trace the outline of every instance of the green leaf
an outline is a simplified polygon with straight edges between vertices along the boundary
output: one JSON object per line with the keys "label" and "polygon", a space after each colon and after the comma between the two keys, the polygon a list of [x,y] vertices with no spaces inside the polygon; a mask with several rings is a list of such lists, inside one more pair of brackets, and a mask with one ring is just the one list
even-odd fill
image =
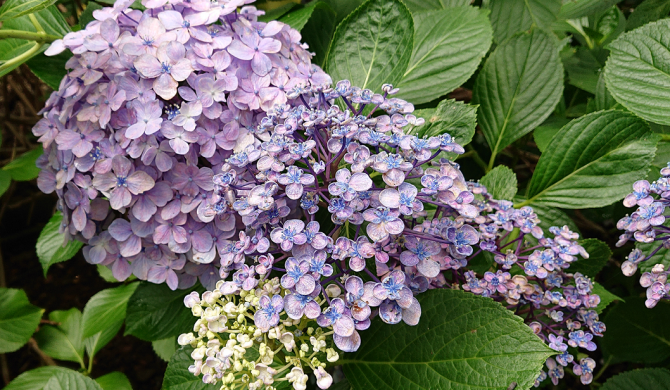
{"label": "green leaf", "polygon": [[364,3],[364,0],[325,0],[331,7],[336,13],[336,24],[338,24],[345,18],[353,12],[353,11]]}
{"label": "green leaf", "polygon": [[79,18],[79,23],[84,29],[88,24],[90,22],[96,19],[92,15],[94,11],[104,8],[96,2],[90,1],[92,2],[87,3],[86,7],[82,13]]}
{"label": "green leaf", "polygon": [[288,3],[278,7],[271,10],[266,11],[265,15],[259,16],[258,20],[262,22],[268,22],[273,20],[277,20],[288,12],[299,4],[292,2]]}
{"label": "green leaf", "polygon": [[96,355],[98,351],[111,341],[118,333],[122,326],[124,321],[121,320],[111,324],[107,327],[101,331],[89,337],[84,340],[86,352],[91,360]]}
{"label": "green leaf", "polygon": [[667,17],[670,12],[670,1],[666,0],[645,0],[636,7],[634,12],[630,14],[626,24],[626,30],[632,30],[650,22],[656,21],[656,20]]}
{"label": "green leaf", "polygon": [[485,186],[494,199],[505,200],[512,200],[517,192],[517,177],[513,170],[505,166],[500,165],[487,173],[481,180],[481,184]]}
{"label": "green leaf", "polygon": [[544,29],[548,29],[557,17],[561,8],[561,0],[492,0],[490,4],[491,13],[490,16],[496,42],[501,43],[519,32],[528,30],[534,26]]}
{"label": "green leaf", "polygon": [[[145,341],[155,341],[178,335],[192,328],[194,321],[191,311],[183,305],[183,298],[191,292],[187,290],[171,291],[166,284],[155,284],[148,282],[141,282],[128,302],[126,321],[125,335],[133,335]],[[196,291],[201,293],[205,290],[200,286]]]}
{"label": "green leaf", "polygon": [[302,8],[289,13],[283,16],[278,20],[289,25],[295,29],[301,31],[308,21],[316,9],[324,9],[333,12],[329,5],[322,1],[313,1],[308,4]]}
{"label": "green leaf", "polygon": [[59,229],[62,222],[62,213],[56,212],[42,230],[36,244],[36,251],[44,272],[45,277],[50,266],[57,263],[67,261],[77,254],[83,243],[75,240],[71,240],[63,247],[65,238],[63,234],[59,233]]}
{"label": "green leaf", "polygon": [[11,183],[11,174],[3,170],[0,170],[0,196],[1,196],[6,192],[9,187]]}
{"label": "green leaf", "polygon": [[82,314],[76,307],[66,311],[54,311],[48,314],[51,321],[61,324],[57,326],[45,325],[35,334],[35,338],[41,350],[48,355],[56,359],[77,362],[84,368],[84,351],[85,347],[82,335]]}
{"label": "green leaf", "polygon": [[27,343],[31,336],[38,326],[44,310],[30,304],[24,290],[0,288],[0,353],[14,352]]}
{"label": "green leaf", "polygon": [[164,361],[169,362],[172,357],[176,351],[177,347],[176,341],[176,337],[173,336],[162,340],[152,341],[152,347],[156,354]]}
{"label": "green leaf", "polygon": [[540,158],[528,188],[528,203],[573,209],[605,206],[623,198],[630,190],[630,184],[641,177],[645,177],[654,155],[658,137],[651,132],[647,123],[632,114],[620,111],[600,111],[575,119],[561,129],[552,140],[544,153]]}
{"label": "green leaf", "polygon": [[532,207],[540,220],[539,226],[546,232],[550,227],[555,226],[559,227],[568,226],[571,231],[578,233],[580,232],[573,220],[562,210],[552,207],[538,204],[534,204]]}
{"label": "green leaf", "polygon": [[604,71],[607,87],[616,101],[639,116],[649,121],[665,125],[670,125],[670,61],[665,60],[670,54],[670,42],[666,39],[670,32],[670,19],[665,19],[657,22],[651,23],[622,35],[608,46],[611,52]]}
{"label": "green leaf", "polygon": [[83,316],[83,333],[84,337],[89,337],[103,330],[113,324],[124,319],[125,320],[128,301],[138,287],[139,283],[135,282],[130,284],[103,290],[94,295],[87,303],[84,309]]}
{"label": "green leaf", "polygon": [[647,390],[651,389],[658,390],[670,390],[670,371],[664,368],[647,368],[643,369],[638,369],[622,373],[608,379],[601,388],[603,390]]}
{"label": "green leaf", "polygon": [[415,31],[413,50],[409,65],[398,86],[400,90],[398,97],[416,104],[426,103],[447,94],[468,80],[477,69],[482,59],[491,45],[492,33],[490,24],[484,12],[475,7],[466,6],[435,11],[430,11],[413,14]]}
{"label": "green leaf", "polygon": [[570,84],[590,93],[595,94],[601,68],[601,64],[597,60],[592,52],[586,48],[580,46],[575,49],[573,55],[563,60],[563,64],[568,74],[568,79]]}
{"label": "green leaf", "polygon": [[607,110],[613,108],[617,103],[611,95],[607,89],[604,75],[601,71],[596,85],[595,96],[595,109],[599,111],[602,110]]}
{"label": "green leaf", "polygon": [[[32,14],[43,28],[47,34],[59,37],[65,36],[71,30],[60,11],[53,4],[45,8],[40,10]],[[0,40],[0,62],[8,61],[33,49],[35,45],[34,41],[13,38]],[[28,16],[24,15],[4,22],[2,28],[7,29],[34,32],[38,32]],[[26,54],[22,61],[15,62],[12,66],[4,67],[0,71],[0,76],[7,74],[22,63],[37,55],[46,49],[49,45],[45,44],[35,51],[31,51],[31,55]]]}
{"label": "green leaf", "polygon": [[220,386],[209,384],[204,384],[201,377],[193,375],[187,368],[194,362],[190,355],[193,350],[190,346],[182,347],[173,355],[168,364],[163,381],[163,390],[218,390]]}
{"label": "green leaf", "polygon": [[[57,55],[49,57],[43,55],[35,56],[26,63],[33,73],[55,91],[59,90],[60,83],[67,73],[65,66],[66,62],[72,57],[72,53],[68,50]],[[87,9],[93,5],[94,3],[89,3]]]}
{"label": "green leaf", "polygon": [[597,314],[601,314],[607,306],[611,303],[615,301],[620,301],[625,302],[624,300],[612,293],[606,290],[603,286],[596,282],[593,282],[593,293],[599,296],[601,300],[596,309]]}
{"label": "green leaf", "polygon": [[36,12],[50,6],[56,2],[56,0],[6,0],[0,8],[0,22],[5,21]]}
{"label": "green leaf", "polygon": [[315,56],[311,58],[312,63],[322,66],[328,51],[328,48],[336,26],[335,19],[335,12],[331,7],[326,5],[325,7],[317,7],[301,31],[303,41],[309,45],[309,50],[315,53]]}
{"label": "green leaf", "polygon": [[478,122],[492,150],[494,156],[508,145],[529,132],[544,121],[550,114],[562,95],[563,85],[563,69],[558,57],[555,38],[540,30],[535,29],[530,32],[515,36],[496,48],[487,60],[475,83],[474,90],[474,102],[480,105],[478,112]]}
{"label": "green leaf", "polygon": [[342,21],[337,27],[325,61],[326,70],[335,82],[340,80],[347,79],[351,81],[352,85],[365,89],[370,89],[376,92],[381,92],[381,86],[386,83],[398,84],[407,68],[412,52],[412,39],[414,28],[411,14],[405,5],[399,0],[368,0]]}
{"label": "green leaf", "polygon": [[570,264],[569,272],[572,273],[580,272],[584,275],[594,278],[606,264],[612,254],[612,253],[608,245],[604,242],[593,238],[579,240],[579,244],[583,246],[586,251],[589,255],[589,259],[582,258],[579,254],[577,261]]}
{"label": "green leaf", "polygon": [[121,372],[116,371],[97,378],[95,380],[100,386],[104,390],[132,390],[132,386],[126,375]]}
{"label": "green leaf", "polygon": [[39,147],[23,154],[6,165],[2,169],[10,174],[13,180],[18,181],[28,181],[36,178],[41,170],[36,165],[36,160],[44,153],[43,148]]}
{"label": "green leaf", "polygon": [[665,268],[663,269],[667,270],[670,269],[670,251],[664,247],[661,243],[657,242],[647,243],[642,243],[636,242],[636,248],[640,249],[644,255],[648,255],[652,253],[655,249],[660,248],[656,253],[647,260],[640,263],[638,266],[641,272],[651,272],[652,268],[657,264],[662,264]]}
{"label": "green leaf", "polygon": [[425,124],[416,128],[416,133],[421,137],[426,137],[437,136],[446,133],[450,134],[454,138],[456,142],[463,146],[470,143],[475,132],[477,106],[468,104],[450,99],[445,99],[439,103],[436,109],[415,110],[416,117],[421,117],[425,119]]}
{"label": "green leaf", "polygon": [[94,380],[68,368],[55,366],[45,366],[28,371],[23,373],[13,380],[4,390],[61,390],[65,389],[70,390],[103,390]]}
{"label": "green leaf", "polygon": [[611,363],[625,362],[644,363],[659,363],[670,357],[670,327],[666,326],[670,318],[670,303],[660,301],[654,309],[647,309],[644,303],[645,299],[635,297],[627,299],[625,303],[620,303],[612,307],[602,321],[608,326],[606,336],[602,338],[600,343],[606,358],[609,356],[613,357]]}
{"label": "green leaf", "polygon": [[112,283],[119,283],[119,281],[115,278],[114,277],[112,272],[111,269],[103,265],[99,264],[97,265],[96,266],[97,270],[101,278],[107,282]]}
{"label": "green leaf", "polygon": [[596,42],[600,47],[607,44],[624,32],[626,25],[626,19],[621,10],[616,6],[612,6],[612,7],[600,13],[597,13],[592,19],[593,28],[596,32],[602,36]]}
{"label": "green leaf", "polygon": [[534,140],[538,148],[542,152],[544,152],[554,136],[563,126],[569,122],[569,120],[563,117],[555,115],[551,115],[553,116],[548,117],[544,122],[533,131]]}
{"label": "green leaf", "polygon": [[620,2],[622,0],[564,0],[560,10],[559,17],[561,19],[573,19],[594,14],[594,13],[603,11]]}
{"label": "green leaf", "polygon": [[422,309],[421,320],[417,326],[409,326],[403,323],[390,326],[376,318],[369,330],[365,331],[361,346],[357,353],[345,354],[341,362],[347,379],[355,389],[491,389],[504,390],[513,382],[517,382],[518,388],[525,389],[531,386],[546,359],[554,353],[517,317],[493,300],[454,290],[431,290],[418,296]]}

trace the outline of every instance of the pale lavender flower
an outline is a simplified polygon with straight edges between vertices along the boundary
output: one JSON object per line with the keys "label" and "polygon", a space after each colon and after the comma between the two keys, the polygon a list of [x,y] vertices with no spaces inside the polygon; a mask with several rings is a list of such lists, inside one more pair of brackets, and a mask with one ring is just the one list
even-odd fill
{"label": "pale lavender flower", "polygon": [[261,331],[266,332],[272,327],[276,326],[279,322],[280,314],[284,307],[284,301],[280,295],[275,295],[271,298],[264,294],[260,299],[258,304],[259,308],[254,315],[254,323]]}
{"label": "pale lavender flower", "polygon": [[125,134],[127,138],[136,139],[145,134],[149,135],[154,133],[161,129],[161,124],[163,121],[162,117],[161,119],[162,111],[156,100],[149,103],[143,103],[139,100],[134,100],[131,105],[135,111],[137,122],[129,127],[127,129]]}
{"label": "pale lavender flower", "polygon": [[143,54],[134,61],[134,66],[143,77],[147,78],[154,79],[153,88],[157,95],[166,100],[170,99],[176,95],[177,91],[178,82],[183,81],[191,74],[192,68],[188,59],[184,58],[185,54],[185,48],[180,42],[169,41],[161,44],[158,49],[155,56],[148,54]]}
{"label": "pale lavender flower", "polygon": [[127,158],[120,156],[115,156],[112,162],[112,171],[104,174],[96,175],[93,179],[93,185],[110,199],[110,204],[112,208],[117,210],[127,206],[131,203],[133,195],[137,195],[149,190],[153,187],[155,183],[153,179],[143,171],[135,171],[133,165]]}
{"label": "pale lavender flower", "polygon": [[326,308],[323,312],[317,319],[318,326],[325,327],[332,326],[335,334],[342,337],[349,337],[355,332],[355,325],[353,319],[345,313],[346,307],[345,302],[340,298],[335,298],[330,301],[330,306]]}

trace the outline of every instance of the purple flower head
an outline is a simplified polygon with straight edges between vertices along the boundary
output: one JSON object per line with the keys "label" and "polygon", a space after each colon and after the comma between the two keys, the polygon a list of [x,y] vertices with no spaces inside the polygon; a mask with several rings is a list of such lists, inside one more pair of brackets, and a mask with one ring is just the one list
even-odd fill
{"label": "purple flower head", "polygon": [[381,241],[387,238],[391,234],[400,234],[404,229],[404,224],[402,220],[398,218],[400,214],[399,211],[393,211],[386,207],[379,207],[375,209],[369,209],[363,212],[363,218],[369,223],[366,229],[369,237],[374,241]]}
{"label": "purple flower head", "polygon": [[651,188],[649,182],[645,180],[638,180],[633,185],[633,192],[625,197],[623,202],[624,206],[628,207],[632,207],[636,205],[641,206],[647,206],[651,204],[654,199],[650,196]]}
{"label": "purple flower head", "polygon": [[280,318],[280,314],[284,307],[284,301],[280,295],[275,295],[271,298],[264,294],[260,299],[258,304],[259,308],[254,315],[254,323],[261,331],[266,332],[272,327],[276,326],[279,322]]}
{"label": "purple flower head", "polygon": [[479,240],[479,235],[476,229],[469,225],[465,225],[459,228],[451,227],[447,229],[446,238],[453,244],[450,248],[452,255],[460,257],[461,256],[468,256],[473,253],[473,248],[470,246],[476,244]]}
{"label": "purple flower head", "polygon": [[305,223],[300,220],[293,219],[285,222],[282,228],[276,228],[272,231],[271,236],[272,241],[280,245],[281,249],[284,251],[290,251],[293,247],[293,245],[301,245],[306,243],[307,239],[306,235],[303,231],[305,227]]}
{"label": "purple flower head", "polygon": [[424,208],[423,204],[416,197],[418,193],[416,187],[408,183],[402,183],[397,189],[393,188],[388,188],[382,191],[379,196],[380,203],[383,205],[392,209],[399,209],[400,213],[404,215],[411,215],[416,212],[421,212]]}
{"label": "purple flower head", "polygon": [[580,377],[581,382],[585,385],[587,385],[591,383],[593,379],[593,369],[597,366],[594,360],[590,358],[582,358],[579,363],[580,364],[575,363],[573,367],[573,372]]}
{"label": "purple flower head", "polygon": [[297,293],[289,294],[284,297],[284,309],[289,317],[293,319],[301,319],[303,315],[310,319],[315,319],[321,315],[321,309],[319,304],[313,299],[320,294],[320,290],[317,289],[309,295],[302,295]]}
{"label": "purple flower head", "polygon": [[299,294],[304,295],[309,295],[314,291],[316,284],[313,274],[310,268],[310,263],[306,260],[298,260],[292,257],[287,260],[285,265],[286,269],[286,273],[281,278],[281,283],[284,288],[293,289]]}
{"label": "purple flower head", "polygon": [[286,194],[289,199],[299,199],[303,194],[303,186],[314,184],[315,180],[314,176],[310,174],[305,174],[303,170],[295,166],[290,166],[285,174],[280,175],[278,179],[279,184],[286,186]]}
{"label": "purple flower head", "polygon": [[335,334],[342,337],[349,337],[355,332],[355,325],[353,319],[348,315],[345,312],[346,307],[344,301],[340,298],[336,298],[331,300],[330,304],[317,319],[318,326],[325,327],[332,326]]}
{"label": "purple flower head", "polygon": [[331,195],[336,196],[341,196],[346,201],[352,201],[358,192],[366,191],[372,187],[372,181],[366,173],[355,173],[352,175],[348,168],[344,168],[337,171],[335,177],[337,181],[329,185],[328,190]]}

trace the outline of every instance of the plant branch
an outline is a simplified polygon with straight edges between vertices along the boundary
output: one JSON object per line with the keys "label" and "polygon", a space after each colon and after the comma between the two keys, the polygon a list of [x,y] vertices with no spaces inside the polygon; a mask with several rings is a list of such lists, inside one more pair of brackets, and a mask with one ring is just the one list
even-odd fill
{"label": "plant branch", "polygon": [[0,39],[16,38],[17,39],[31,40],[40,43],[50,43],[60,38],[56,36],[48,34],[45,31],[39,32],[24,31],[20,30],[2,29],[0,32]]}
{"label": "plant branch", "polygon": [[11,68],[15,65],[17,66],[26,61],[39,51],[43,44],[39,42],[35,42],[35,45],[30,49],[20,55],[5,62],[0,66],[0,71]]}

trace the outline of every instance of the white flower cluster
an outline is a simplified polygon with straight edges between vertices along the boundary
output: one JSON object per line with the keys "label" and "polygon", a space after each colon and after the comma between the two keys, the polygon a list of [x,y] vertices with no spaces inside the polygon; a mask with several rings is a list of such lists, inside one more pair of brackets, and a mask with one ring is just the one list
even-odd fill
{"label": "white flower cluster", "polygon": [[333,363],[339,360],[339,354],[332,346],[332,331],[326,332],[320,327],[309,326],[310,319],[292,320],[281,310],[279,324],[264,332],[254,324],[254,314],[262,309],[259,303],[262,296],[284,296],[288,291],[281,288],[278,278],[260,282],[256,289],[226,295],[224,282],[220,281],[214,291],[207,291],[201,296],[195,291],[185,297],[184,303],[198,319],[194,325],[193,332],[180,335],[178,341],[179,345],[192,347],[191,357],[195,363],[188,368],[196,376],[202,375],[203,383],[214,384],[221,383],[221,390],[230,390],[246,388],[251,390],[274,389],[275,382],[288,381],[295,390],[305,390],[308,376],[303,369],[310,369],[316,377],[318,386],[322,389],[328,389],[333,381],[332,377],[325,369],[327,362]]}

